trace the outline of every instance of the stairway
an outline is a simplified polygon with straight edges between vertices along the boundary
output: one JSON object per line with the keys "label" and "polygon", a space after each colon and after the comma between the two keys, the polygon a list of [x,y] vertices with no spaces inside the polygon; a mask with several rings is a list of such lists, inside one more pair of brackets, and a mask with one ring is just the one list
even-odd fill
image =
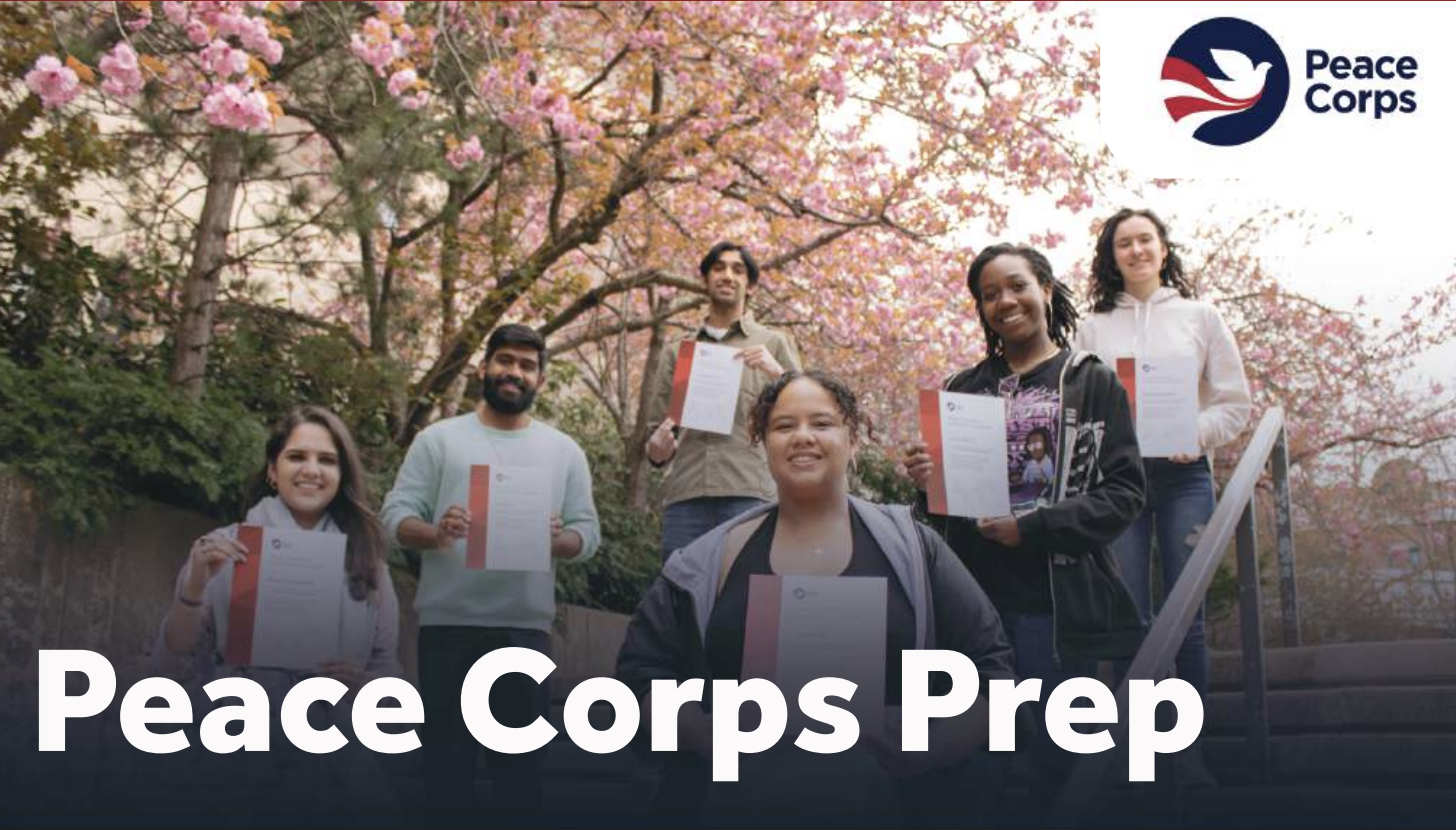
{"label": "stairway", "polygon": [[1271,781],[1262,786],[1250,780],[1239,653],[1215,653],[1211,667],[1211,693],[1204,728],[1207,764],[1223,785],[1215,789],[1190,791],[1185,807],[1192,824],[1230,826],[1261,824],[1340,826],[1398,825],[1450,826],[1456,818],[1456,639],[1272,649],[1266,652]]}

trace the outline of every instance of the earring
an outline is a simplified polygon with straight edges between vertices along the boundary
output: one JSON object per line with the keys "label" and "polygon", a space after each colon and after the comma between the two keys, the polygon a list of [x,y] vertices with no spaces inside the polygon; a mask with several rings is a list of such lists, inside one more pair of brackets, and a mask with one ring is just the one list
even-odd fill
{"label": "earring", "polygon": [[276,492],[278,488],[276,479],[269,477],[267,482],[270,489]]}

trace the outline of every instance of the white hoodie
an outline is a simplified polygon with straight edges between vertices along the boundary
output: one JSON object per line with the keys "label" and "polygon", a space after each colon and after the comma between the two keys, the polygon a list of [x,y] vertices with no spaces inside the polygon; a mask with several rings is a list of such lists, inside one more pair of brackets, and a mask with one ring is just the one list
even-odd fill
{"label": "white hoodie", "polygon": [[1200,389],[1199,440],[1206,451],[1233,441],[1247,425],[1252,411],[1251,397],[1235,337],[1215,307],[1208,303],[1181,297],[1175,289],[1166,286],[1158,288],[1145,303],[1124,292],[1118,293],[1113,311],[1087,315],[1080,323],[1074,345],[1097,354],[1106,364],[1114,366],[1118,357],[1153,356],[1185,356],[1195,358],[1201,366]]}

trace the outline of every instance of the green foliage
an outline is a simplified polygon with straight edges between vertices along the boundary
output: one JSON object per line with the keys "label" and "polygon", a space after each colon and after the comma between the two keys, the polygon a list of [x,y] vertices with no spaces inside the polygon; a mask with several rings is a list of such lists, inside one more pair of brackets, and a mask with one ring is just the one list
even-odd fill
{"label": "green foliage", "polygon": [[863,444],[855,457],[855,492],[863,497],[882,504],[915,504],[917,493],[915,486],[908,478],[897,471],[897,463],[891,454],[894,450],[875,444]]}
{"label": "green foliage", "polygon": [[247,478],[258,470],[264,431],[243,407],[216,396],[195,404],[173,391],[156,371],[131,369],[42,352],[37,366],[25,368],[0,355],[0,398],[7,402],[0,414],[0,460],[12,465],[40,488],[48,515],[67,528],[83,533],[104,529],[107,515],[128,508],[143,494],[188,507],[215,512],[219,506],[235,513]]}
{"label": "green foliage", "polygon": [[0,459],[30,479],[41,491],[48,516],[77,533],[103,529],[107,516],[146,497],[219,515],[238,514],[245,480],[261,466],[263,430],[258,418],[223,389],[195,404],[172,390],[165,379],[165,348],[157,349],[157,335],[170,322],[163,275],[102,256],[63,233],[55,234],[18,211],[7,211],[0,226],[0,401]]}
{"label": "green foliage", "polygon": [[78,244],[68,233],[52,233],[45,225],[18,209],[0,211],[0,346],[20,365],[34,365],[42,352],[144,365],[155,362],[154,334],[170,320],[162,272],[135,269],[123,261],[104,257],[88,246]]}
{"label": "green foliage", "polygon": [[557,570],[557,601],[631,614],[660,567],[660,524],[657,512],[635,509],[626,485],[627,477],[622,440],[616,432],[612,416],[594,396],[558,394],[542,405],[541,415],[576,440],[586,453],[592,473],[595,502],[600,518],[603,542],[594,558],[583,564],[564,563]]}

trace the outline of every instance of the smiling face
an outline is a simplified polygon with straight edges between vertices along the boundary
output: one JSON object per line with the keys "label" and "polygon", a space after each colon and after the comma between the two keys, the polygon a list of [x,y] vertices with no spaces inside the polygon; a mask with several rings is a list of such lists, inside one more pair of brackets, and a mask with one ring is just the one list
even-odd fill
{"label": "smiling face", "polygon": [[321,519],[339,491],[341,474],[338,450],[330,432],[318,423],[306,422],[295,427],[277,456],[268,466],[268,477],[277,489],[279,497],[289,509],[301,527],[311,528]]}
{"label": "smiling face", "polygon": [[539,352],[533,348],[511,345],[502,345],[494,351],[481,367],[482,395],[489,408],[506,415],[518,415],[529,409],[533,402],[543,376]]}
{"label": "smiling face", "polygon": [[1160,284],[1160,275],[1167,256],[1167,249],[1155,224],[1145,216],[1133,215],[1119,223],[1114,232],[1112,244],[1115,262],[1127,290],[1132,291],[1139,287],[1153,289]]}
{"label": "smiling face", "polygon": [[735,250],[724,250],[709,268],[708,272],[704,277],[710,300],[717,307],[727,309],[742,309],[750,292],[749,271],[741,253]]}
{"label": "smiling face", "polygon": [[1052,297],[1052,287],[1040,285],[1025,257],[1013,254],[1003,254],[986,264],[979,277],[979,309],[984,322],[1007,344],[1023,344],[1048,336],[1048,310]]}
{"label": "smiling face", "polygon": [[764,441],[770,471],[778,486],[781,496],[787,493],[805,494],[820,491],[827,495],[843,490],[847,485],[846,473],[856,445],[856,439],[833,395],[816,381],[800,377],[783,388],[767,418]]}

